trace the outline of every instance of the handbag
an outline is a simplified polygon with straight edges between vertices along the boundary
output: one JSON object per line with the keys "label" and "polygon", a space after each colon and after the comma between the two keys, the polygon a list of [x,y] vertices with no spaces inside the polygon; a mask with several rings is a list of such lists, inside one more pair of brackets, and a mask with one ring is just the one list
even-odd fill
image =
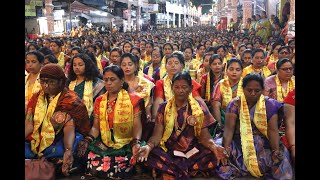
{"label": "handbag", "polygon": [[55,180],[55,168],[54,164],[46,160],[45,157],[40,158],[42,159],[25,159],[25,180]]}

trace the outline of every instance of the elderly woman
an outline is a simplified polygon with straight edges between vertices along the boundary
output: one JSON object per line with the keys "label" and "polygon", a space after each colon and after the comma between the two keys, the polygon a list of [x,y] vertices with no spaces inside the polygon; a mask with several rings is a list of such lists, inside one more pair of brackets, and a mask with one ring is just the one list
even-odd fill
{"label": "elderly woman", "polygon": [[102,178],[128,178],[133,175],[133,165],[135,162],[134,156],[135,156],[139,147],[142,132],[141,117],[143,111],[144,113],[144,100],[133,92],[128,92],[128,85],[124,79],[124,72],[118,65],[109,65],[104,69],[103,78],[107,92],[96,99],[94,106],[94,123],[88,135],[84,140],[79,143],[78,156],[87,158],[87,165],[86,174]]}
{"label": "elderly woman", "polygon": [[235,176],[244,176],[251,175],[258,178],[261,177],[265,179],[293,179],[293,170],[290,161],[290,155],[288,150],[279,140],[279,132],[277,123],[278,119],[278,112],[283,103],[265,96],[262,93],[264,88],[263,79],[262,77],[255,73],[249,73],[243,80],[242,86],[243,90],[243,94],[233,99],[229,104],[226,111],[226,122],[223,137],[223,145],[226,149],[229,155],[229,165],[219,168],[219,176],[224,179],[231,179]]}
{"label": "elderly woman", "polygon": [[70,175],[70,170],[77,159],[74,155],[75,154],[78,142],[90,131],[90,126],[88,114],[85,105],[75,92],[65,88],[66,78],[62,68],[56,64],[48,64],[40,70],[40,78],[41,90],[37,93],[33,95],[28,104],[25,122],[25,136],[26,140],[25,147],[25,158],[34,158],[43,156],[56,165],[56,169],[61,169],[60,171],[66,176]]}
{"label": "elderly woman", "polygon": [[106,91],[104,84],[99,71],[93,62],[87,54],[76,54],[71,61],[71,65],[69,71],[67,85],[70,89],[75,91],[84,102],[87,108],[88,113],[90,120],[92,126],[93,123],[93,107],[95,99],[99,96],[105,93]]}
{"label": "elderly woman", "polygon": [[161,172],[164,179],[168,178],[181,179],[187,179],[198,174],[202,174],[206,176],[213,176],[215,172],[215,167],[221,163],[226,166],[227,161],[225,152],[223,148],[215,144],[208,131],[208,127],[215,122],[215,121],[207,110],[203,107],[204,103],[196,100],[191,96],[192,88],[192,81],[190,75],[186,72],[177,72],[174,76],[172,82],[172,90],[175,95],[167,101],[161,104],[157,113],[157,118],[155,128],[152,137],[148,140],[147,145],[140,147],[138,157],[138,161],[147,161],[148,166]]}
{"label": "elderly woman", "polygon": [[264,83],[265,88],[263,93],[264,95],[277,100],[283,102],[283,99],[287,96],[288,92],[294,89],[295,87],[295,80],[293,74],[293,63],[288,58],[284,58],[277,61],[276,65],[277,71],[276,75],[273,75],[267,78]]}

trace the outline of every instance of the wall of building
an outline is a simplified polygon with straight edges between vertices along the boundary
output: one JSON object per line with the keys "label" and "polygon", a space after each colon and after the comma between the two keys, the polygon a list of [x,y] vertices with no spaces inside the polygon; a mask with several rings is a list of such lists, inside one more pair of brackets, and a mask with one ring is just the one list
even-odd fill
{"label": "wall of building", "polygon": [[[276,9],[278,6],[278,9],[280,5],[279,2],[281,1],[277,0],[270,0],[266,1],[268,2],[267,8],[268,9],[267,12],[268,10],[267,14],[269,19],[271,16],[271,15],[275,15],[278,16]],[[279,12],[279,9],[278,10]]]}
{"label": "wall of building", "polygon": [[33,28],[35,29],[35,33],[38,34],[39,34],[39,26],[36,18],[32,19],[25,19],[25,29],[26,27],[29,34],[31,32]]}

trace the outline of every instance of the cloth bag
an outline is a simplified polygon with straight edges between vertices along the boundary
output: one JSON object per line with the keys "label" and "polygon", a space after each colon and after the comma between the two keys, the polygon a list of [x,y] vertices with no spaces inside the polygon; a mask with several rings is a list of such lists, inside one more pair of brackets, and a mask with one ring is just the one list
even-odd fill
{"label": "cloth bag", "polygon": [[55,180],[55,168],[54,164],[46,160],[45,157],[40,158],[42,159],[25,159],[25,180]]}

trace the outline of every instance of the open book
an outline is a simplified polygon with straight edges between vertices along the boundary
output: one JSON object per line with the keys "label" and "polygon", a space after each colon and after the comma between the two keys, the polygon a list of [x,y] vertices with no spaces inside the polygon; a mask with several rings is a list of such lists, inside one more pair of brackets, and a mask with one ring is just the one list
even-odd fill
{"label": "open book", "polygon": [[199,152],[199,150],[195,147],[186,153],[184,153],[180,151],[174,150],[173,152],[175,156],[184,157],[188,159],[192,156]]}

